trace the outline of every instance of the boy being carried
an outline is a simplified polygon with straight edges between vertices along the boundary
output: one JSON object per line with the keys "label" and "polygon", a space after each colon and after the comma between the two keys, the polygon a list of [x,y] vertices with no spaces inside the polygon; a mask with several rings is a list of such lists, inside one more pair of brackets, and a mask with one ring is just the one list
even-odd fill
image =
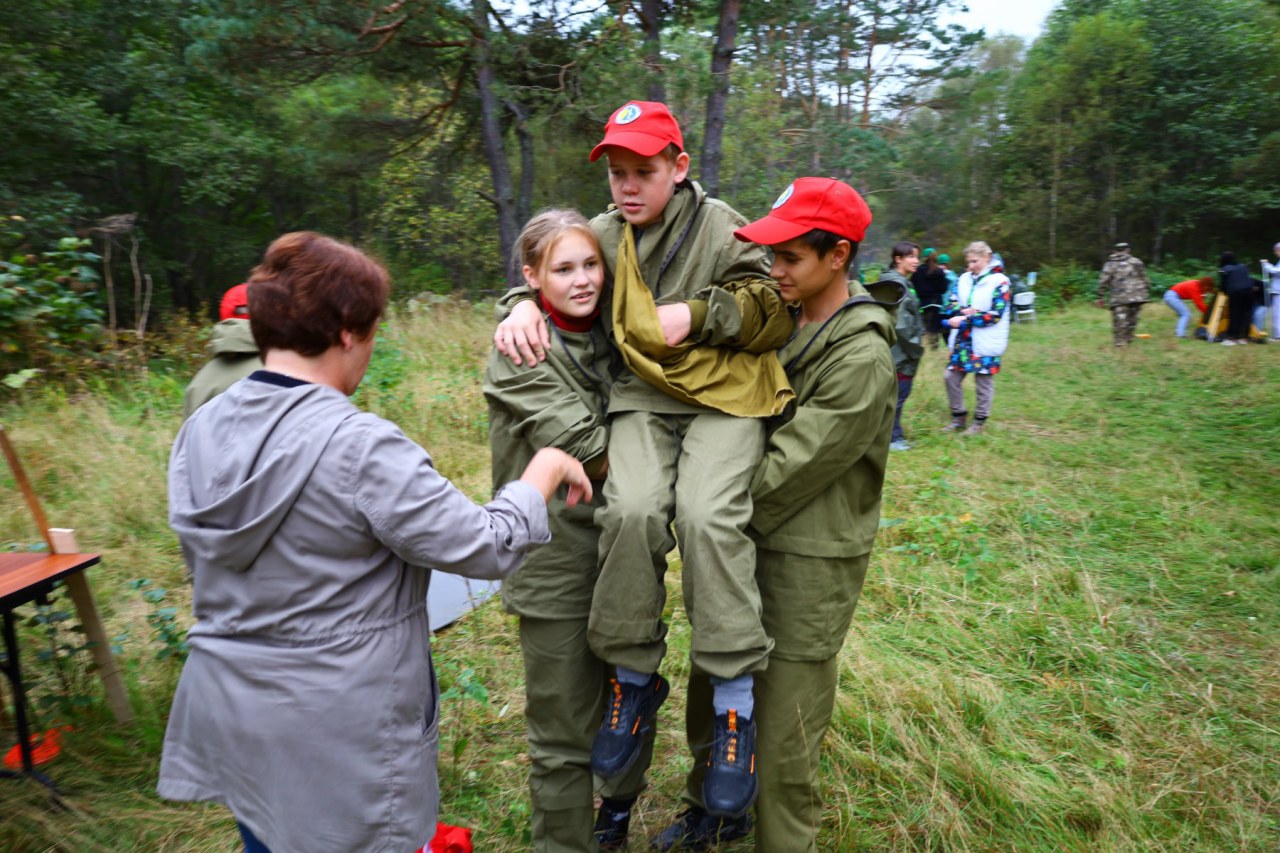
{"label": "boy being carried", "polygon": [[[664,104],[632,101],[614,112],[589,160],[607,157],[613,208],[591,221],[615,284],[605,316],[627,368],[610,392],[609,475],[605,485],[606,509],[601,510],[600,568],[588,631],[593,651],[616,668],[611,698],[592,748],[592,769],[603,778],[616,777],[634,766],[669,688],[657,670],[666,650],[664,620],[666,555],[673,549],[672,522],[682,551],[684,601],[692,629],[691,666],[712,680],[716,744],[706,775],[707,808],[726,816],[744,816],[756,796],[752,677],[765,667],[772,644],[761,623],[760,601],[754,578],[755,548],[745,530],[753,512],[747,487],[764,450],[764,417],[780,413],[792,395],[774,351],[791,335],[792,323],[771,280],[762,248],[735,243],[731,236],[746,220],[688,179],[689,163],[678,124]],[[495,343],[514,360],[540,358],[545,351],[545,324],[533,303],[519,302],[495,335]],[[602,812],[624,815],[630,803],[606,802]]]}

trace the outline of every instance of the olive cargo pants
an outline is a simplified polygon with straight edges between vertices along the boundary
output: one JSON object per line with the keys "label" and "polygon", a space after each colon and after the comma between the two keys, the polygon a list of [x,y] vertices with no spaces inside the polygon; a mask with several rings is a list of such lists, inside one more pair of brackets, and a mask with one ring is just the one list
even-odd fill
{"label": "olive cargo pants", "polygon": [[[755,848],[762,853],[816,853],[822,810],[819,770],[821,744],[832,718],[837,690],[838,658],[860,594],[870,555],[853,558],[811,558],[760,550],[759,576],[766,624],[777,645],[765,670],[756,674],[754,679],[758,793],[756,804]],[[702,806],[702,782],[712,730],[710,679],[695,673],[690,676],[686,717],[687,739],[695,760],[687,781],[685,800]]]}
{"label": "olive cargo pants", "polygon": [[589,626],[590,646],[601,659],[640,672],[657,672],[666,650],[664,621],[666,556],[675,545],[671,530],[673,520],[683,562],[682,589],[692,631],[690,660],[696,670],[727,679],[764,668],[771,645],[762,625],[760,599],[755,580],[755,546],[745,531],[753,510],[748,487],[764,450],[764,421],[734,417],[715,412],[679,416],[627,411],[610,419],[609,473],[604,488],[606,507],[597,512],[600,540],[601,570],[595,589]]}
{"label": "olive cargo pants", "polygon": [[[611,668],[591,653],[586,640],[586,619],[541,619],[521,617],[519,623],[526,678],[526,715],[531,763],[529,777],[531,801],[533,849],[539,853],[591,853],[597,849],[593,834],[595,781],[590,768],[590,749],[603,714]],[[601,783],[601,795],[619,799],[635,798],[646,785],[644,774],[650,763],[654,743],[650,737],[634,768],[621,776]]]}

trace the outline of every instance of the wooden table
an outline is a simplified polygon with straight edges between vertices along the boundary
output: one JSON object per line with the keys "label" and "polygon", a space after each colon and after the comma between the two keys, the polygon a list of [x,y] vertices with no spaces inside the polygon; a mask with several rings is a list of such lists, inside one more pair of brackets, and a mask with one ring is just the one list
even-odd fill
{"label": "wooden table", "polygon": [[[84,613],[80,602],[87,598],[94,626],[85,625],[87,635],[94,627],[102,640],[105,636],[82,571],[100,561],[99,554],[0,553],[0,616],[3,620],[3,631],[7,660],[2,669],[12,685],[15,717],[22,763],[22,773],[39,781],[56,793],[56,789],[49,778],[35,770],[31,746],[24,685],[22,681],[13,610],[20,605],[44,599],[59,581],[65,581],[83,619]],[[119,674],[112,665],[112,676],[118,680]],[[2,776],[21,775],[0,770]],[[110,661],[110,648],[104,651]]]}

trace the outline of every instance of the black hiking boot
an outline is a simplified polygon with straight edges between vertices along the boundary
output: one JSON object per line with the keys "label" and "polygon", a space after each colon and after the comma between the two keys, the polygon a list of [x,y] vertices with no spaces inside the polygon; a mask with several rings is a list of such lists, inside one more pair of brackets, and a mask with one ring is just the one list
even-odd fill
{"label": "black hiking boot", "polygon": [[604,798],[598,812],[593,832],[600,850],[620,850],[626,847],[632,808],[636,799],[620,800]]}
{"label": "black hiking boot", "polygon": [[714,844],[719,844],[743,838],[751,830],[751,817],[747,815],[731,819],[724,819],[711,816],[704,810],[695,806],[681,813],[676,821],[652,840],[651,848],[660,851],[702,851]]}
{"label": "black hiking boot", "polygon": [[758,788],[755,770],[755,726],[752,719],[739,717],[735,710],[731,709],[725,714],[715,716],[712,742],[703,784],[703,802],[708,815],[720,818],[739,818],[745,815],[755,800]]}
{"label": "black hiking boot", "polygon": [[605,780],[621,775],[632,767],[640,754],[644,739],[655,723],[657,712],[669,693],[669,683],[661,675],[654,673],[647,684],[638,686],[623,683],[611,678],[611,696],[605,711],[605,717],[594,739],[591,752],[591,766],[594,773]]}

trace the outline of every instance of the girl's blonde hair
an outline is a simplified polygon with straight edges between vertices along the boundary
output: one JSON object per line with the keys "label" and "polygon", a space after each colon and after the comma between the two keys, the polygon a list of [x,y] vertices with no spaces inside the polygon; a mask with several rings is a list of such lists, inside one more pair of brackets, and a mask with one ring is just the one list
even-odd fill
{"label": "girl's blonde hair", "polygon": [[965,248],[964,253],[967,256],[971,254],[987,257],[993,256],[993,252],[990,246],[986,243],[982,241],[973,241]]}
{"label": "girl's blonde hair", "polygon": [[541,278],[549,261],[552,250],[567,233],[577,231],[589,239],[599,253],[598,241],[587,220],[582,214],[573,209],[549,208],[534,215],[527,223],[517,239],[515,251],[517,265],[521,271],[527,266],[532,270],[535,278]]}

